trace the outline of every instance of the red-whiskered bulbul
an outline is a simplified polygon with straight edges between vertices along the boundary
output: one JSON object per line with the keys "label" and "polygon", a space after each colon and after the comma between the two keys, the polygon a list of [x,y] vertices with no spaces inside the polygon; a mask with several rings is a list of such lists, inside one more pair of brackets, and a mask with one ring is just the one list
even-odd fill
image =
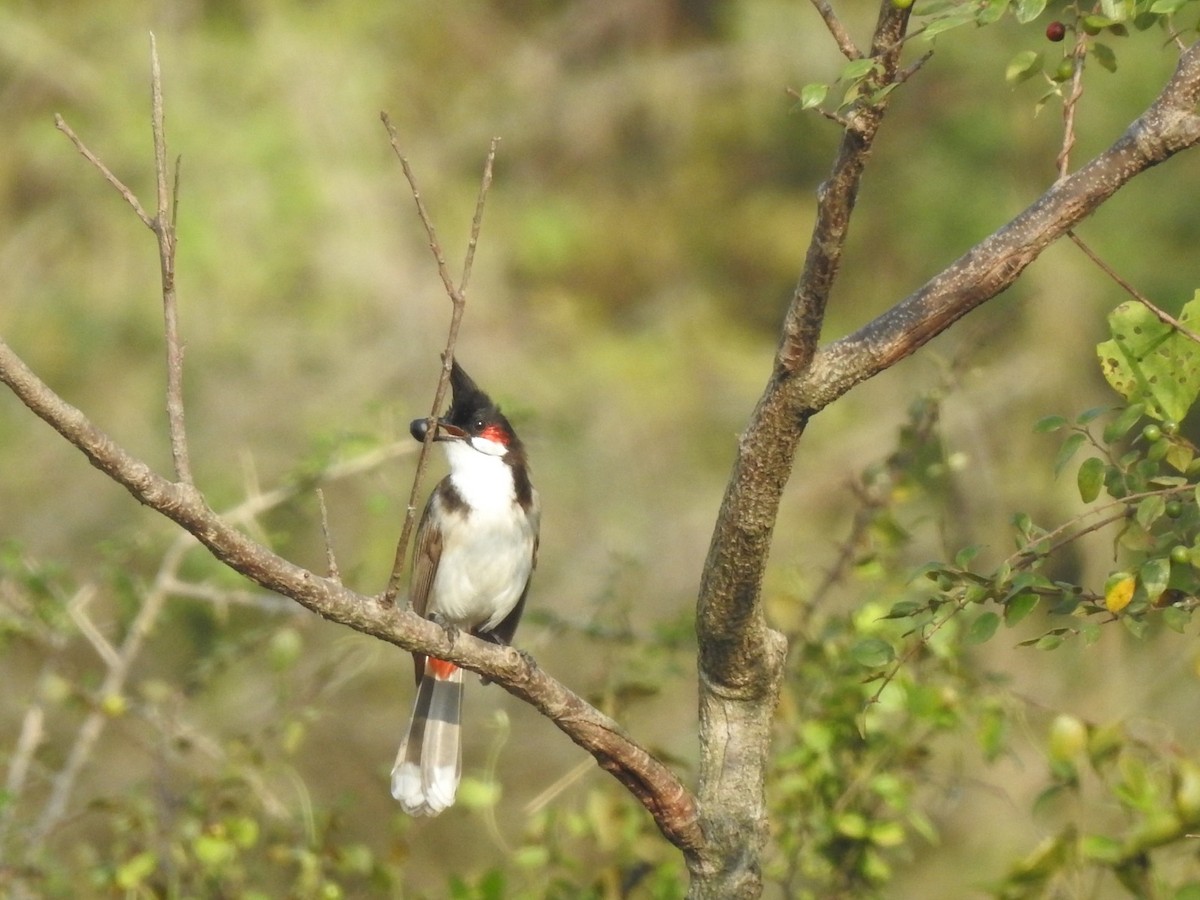
{"label": "red-whiskered bulbul", "polygon": [[[413,610],[449,629],[459,629],[503,645],[511,643],[524,606],[537,555],[540,511],[537,493],[530,482],[524,448],[504,414],[454,360],[451,371],[452,403],[445,417],[436,421],[434,440],[443,444],[451,471],[433,490],[418,526],[413,554],[410,599]],[[413,653],[418,686],[414,712],[391,774],[391,791],[407,814],[436,816],[453,803],[461,772],[460,721],[464,672],[452,663]],[[417,418],[409,427],[413,438],[424,441],[431,420]]]}

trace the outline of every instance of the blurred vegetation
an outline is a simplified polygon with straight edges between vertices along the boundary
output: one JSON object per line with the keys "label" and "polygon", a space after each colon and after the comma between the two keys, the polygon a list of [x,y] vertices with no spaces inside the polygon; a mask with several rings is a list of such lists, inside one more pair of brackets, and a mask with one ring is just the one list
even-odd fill
{"label": "blurred vegetation", "polygon": [[[384,586],[412,474],[404,423],[428,409],[449,311],[377,113],[396,122],[452,261],[461,257],[488,138],[503,137],[458,356],[507,409],[529,446],[545,508],[540,567],[518,643],[686,775],[695,763],[691,604],[737,437],[764,381],[838,129],[784,92],[837,78],[844,62],[809,4],[686,0],[289,3],[272,0],[89,3],[9,0],[0,6],[0,332],[46,381],[133,451],[167,469],[157,262],[151,236],[52,126],[55,111],[147,202],[152,193],[146,31],[154,30],[163,62],[170,150],[182,156],[179,269],[188,412],[197,480],[217,509],[287,487],[246,524],[299,564],[325,566],[314,483],[322,482],[343,577],[365,593]],[[1007,626],[958,615],[915,644],[928,604],[996,566],[1014,550],[1013,514],[1048,528],[1082,511],[1073,463],[1054,478],[1059,442],[1039,420],[1071,433],[1081,411],[1123,403],[1103,381],[1094,353],[1120,292],[1072,246],[1051,248],[1013,288],[912,359],[828,408],[808,429],[776,531],[768,605],[795,648],[779,729],[769,896],[1038,896],[1197,896],[1185,873],[1196,852],[1181,836],[1197,810],[1194,626],[1143,616],[1144,628],[1103,627],[1048,654],[1028,645],[1063,625],[1046,601]],[[464,789],[458,807],[436,821],[408,821],[389,799],[385,780],[410,702],[407,657],[253,592],[136,505],[11,398],[0,399],[0,713],[6,780],[0,799],[0,887],[16,896],[222,896],[679,897],[687,875],[642,811],[550,725],[494,688],[468,691]],[[1010,86],[1004,70],[1020,52],[1041,51],[1051,72],[1063,47],[1046,42],[1043,24],[1076,8],[1055,3],[1038,21],[947,31],[924,69],[897,92],[862,193],[826,337],[838,337],[894,303],[1028,203],[1053,181],[1062,124],[1041,76]],[[1137,179],[1080,232],[1121,275],[1173,313],[1194,293],[1200,167],[1187,155]],[[1106,147],[1155,95],[1175,63],[1159,29],[1128,30],[1115,73],[1088,67],[1073,161]],[[1129,562],[1106,531],[1046,559],[1045,579],[1090,586],[1102,606],[1109,577]],[[40,836],[38,825],[86,727],[98,729],[61,816]],[[1133,473],[1150,451],[1132,419],[1105,465]],[[1165,502],[1134,562],[1170,556]],[[862,39],[875,18],[872,4],[846,3],[845,22]],[[324,474],[375,453],[379,458],[336,479]],[[127,647],[130,670],[109,678]]]}

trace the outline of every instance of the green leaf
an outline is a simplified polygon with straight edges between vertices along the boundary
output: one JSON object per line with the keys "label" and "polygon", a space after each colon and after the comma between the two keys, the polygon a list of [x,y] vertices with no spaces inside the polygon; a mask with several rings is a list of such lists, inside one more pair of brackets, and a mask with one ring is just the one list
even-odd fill
{"label": "green leaf", "polygon": [[990,0],[983,4],[976,15],[976,23],[981,26],[993,24],[1001,19],[1009,6],[1009,0]]}
{"label": "green leaf", "polygon": [[1165,625],[1172,630],[1181,634],[1185,634],[1187,626],[1191,623],[1192,617],[1189,612],[1176,606],[1168,606],[1162,610],[1162,618]]}
{"label": "green leaf", "polygon": [[1138,578],[1151,602],[1156,601],[1167,588],[1170,574],[1170,563],[1168,558],[1158,557],[1147,560],[1140,568],[1138,572]]}
{"label": "green leaf", "polygon": [[1082,856],[1086,859],[1104,864],[1115,864],[1121,860],[1122,852],[1122,845],[1118,840],[1102,835],[1085,835],[1080,839],[1079,846]]}
{"label": "green leaf", "polygon": [[820,106],[824,101],[828,93],[829,85],[822,83],[811,83],[803,86],[800,92],[800,109],[809,109]]}
{"label": "green leaf", "polygon": [[973,4],[960,3],[954,10],[939,18],[931,19],[921,33],[925,40],[930,41],[939,34],[968,23],[976,21],[976,12]]}
{"label": "green leaf", "polygon": [[972,622],[967,631],[965,637],[967,644],[978,644],[986,642],[994,635],[1000,623],[1000,616],[994,612],[989,611],[982,614]]}
{"label": "green leaf", "polygon": [[867,668],[878,668],[886,665],[894,659],[895,654],[891,645],[879,638],[867,638],[858,642],[851,650],[851,656],[858,664]]}
{"label": "green leaf", "polygon": [[1042,70],[1042,52],[1027,50],[1019,53],[1008,63],[1005,73],[1005,77],[1008,82],[1015,84],[1028,79]]}
{"label": "green leaf", "polygon": [[1018,0],[1014,11],[1017,21],[1022,24],[1026,24],[1036,19],[1044,10],[1048,0]]}
{"label": "green leaf", "polygon": [[856,81],[868,75],[873,69],[875,65],[875,60],[869,56],[861,59],[851,61],[843,68],[840,74],[840,80],[847,81]]}
{"label": "green leaf", "polygon": [[1087,410],[1079,415],[1075,420],[1077,425],[1084,426],[1095,420],[1097,418],[1110,410],[1104,407],[1095,407]]}
{"label": "green leaf", "polygon": [[924,608],[925,604],[916,600],[902,600],[894,603],[888,613],[881,618],[886,619],[891,619],[908,618]]}
{"label": "green leaf", "polygon": [[1103,68],[1112,73],[1115,73],[1117,69],[1117,59],[1115,53],[1107,45],[1099,43],[1093,43],[1091,46],[1091,52],[1097,63]]}
{"label": "green leaf", "polygon": [[1038,604],[1040,599],[1038,594],[1030,592],[1022,592],[1014,595],[1005,603],[1004,612],[1004,618],[1006,626],[1011,628],[1017,624],[1029,614]]}
{"label": "green leaf", "polygon": [[1103,436],[1105,443],[1114,443],[1126,434],[1142,417],[1146,413],[1145,405],[1141,403],[1135,403],[1124,408],[1117,417],[1104,428]]}
{"label": "green leaf", "polygon": [[[1200,346],[1177,332],[1172,326],[1162,322],[1141,303],[1130,301],[1119,305],[1108,317],[1113,338],[1097,346],[1102,370],[1112,387],[1132,402],[1144,402],[1154,417],[1182,421],[1200,392]],[[1200,313],[1200,291],[1184,307],[1179,318],[1185,324]]]}
{"label": "green leaf", "polygon": [[1191,0],[1156,0],[1150,7],[1149,12],[1153,14],[1164,15],[1171,14],[1176,12]]}
{"label": "green leaf", "polygon": [[1053,650],[1060,646],[1063,642],[1062,634],[1048,633],[1033,641],[1033,645],[1036,649],[1043,650]]}
{"label": "green leaf", "polygon": [[1065,439],[1059,449],[1054,466],[1054,476],[1058,476],[1086,439],[1086,435],[1081,432],[1075,432]]}
{"label": "green leaf", "polygon": [[1106,468],[1104,461],[1096,457],[1090,457],[1080,467],[1077,477],[1077,485],[1082,501],[1086,503],[1091,503],[1097,498],[1103,485]]}
{"label": "green leaf", "polygon": [[955,557],[954,563],[957,567],[964,570],[968,569],[971,562],[978,554],[980,550],[979,545],[970,545],[959,550]]}
{"label": "green leaf", "polygon": [[1143,529],[1149,530],[1153,523],[1165,513],[1166,501],[1159,493],[1144,498],[1138,503],[1135,519]]}
{"label": "green leaf", "polygon": [[1044,417],[1037,422],[1034,427],[1034,433],[1047,433],[1059,430],[1067,424],[1067,419],[1060,415],[1050,415]]}
{"label": "green leaf", "polygon": [[141,885],[155,870],[158,863],[156,854],[148,851],[144,851],[137,854],[118,867],[115,874],[115,884],[124,891],[133,891]]}

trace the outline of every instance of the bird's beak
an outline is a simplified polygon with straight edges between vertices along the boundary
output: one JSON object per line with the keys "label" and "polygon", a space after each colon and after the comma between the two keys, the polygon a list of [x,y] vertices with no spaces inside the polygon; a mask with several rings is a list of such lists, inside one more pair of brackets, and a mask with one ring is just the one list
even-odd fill
{"label": "bird's beak", "polygon": [[415,440],[424,442],[431,421],[433,421],[436,429],[433,440],[437,441],[458,440],[465,439],[468,435],[464,430],[455,426],[444,420],[432,420],[428,418],[414,419],[410,424],[410,433]]}

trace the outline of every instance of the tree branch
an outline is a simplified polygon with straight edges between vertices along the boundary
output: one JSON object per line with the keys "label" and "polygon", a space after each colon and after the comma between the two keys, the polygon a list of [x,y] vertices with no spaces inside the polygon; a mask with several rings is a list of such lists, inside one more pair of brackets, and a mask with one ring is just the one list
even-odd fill
{"label": "tree branch", "polygon": [[743,433],[706,559],[697,602],[697,632],[699,648],[701,766],[699,799],[710,852],[692,863],[693,897],[755,897],[762,891],[757,852],[767,837],[765,784],[772,723],[783,675],[787,641],[767,624],[761,602],[761,587],[778,508],[808,416],[798,414],[784,387],[808,368],[816,353],[830,293],[837,274],[864,167],[887,106],[888,94],[881,89],[896,83],[909,11],[883,0],[870,50],[876,65],[863,90],[861,101],[849,114],[832,173],[819,190],[817,215],[803,270],[785,318],[772,375]]}
{"label": "tree branch", "polygon": [[904,359],[970,311],[1004,291],[1041,252],[1094,211],[1133,177],[1200,142],[1200,117],[1195,110],[1200,97],[1200,43],[1185,51],[1177,68],[1161,94],[1109,149],[1052,187],[1015,219],[975,246],[927,284],[854,333],[824,348],[805,377],[789,386],[792,415],[810,415],[847,392],[852,387]]}
{"label": "tree branch", "polygon": [[156,474],[150,467],[118,445],[83,414],[46,386],[4,342],[0,339],[0,378],[26,406],[85,454],[91,463],[125,488],[139,501],[176,522],[204,545],[216,558],[263,588],[288,596],[318,615],[400,647],[445,659],[484,676],[549,717],[568,737],[588,752],[644,804],[668,839],[691,856],[705,841],[697,821],[695,800],[680,780],[633,740],[615,723],[539,668],[536,663],[513,648],[495,645],[461,633],[452,638],[439,626],[406,609],[383,606],[329,578],[321,577],[292,563],[254,541],[210,509],[193,485],[172,482]]}

